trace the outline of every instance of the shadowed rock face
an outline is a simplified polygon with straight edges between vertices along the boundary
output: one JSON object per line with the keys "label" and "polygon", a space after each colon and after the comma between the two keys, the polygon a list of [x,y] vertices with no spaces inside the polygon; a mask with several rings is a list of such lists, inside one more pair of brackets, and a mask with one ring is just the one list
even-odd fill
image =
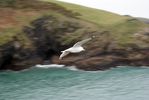
{"label": "shadowed rock face", "polygon": [[60,53],[60,51],[61,51],[65,48],[71,46],[69,45],[63,45],[60,40],[62,38],[60,37],[66,34],[64,33],[72,32],[76,31],[79,27],[79,23],[78,26],[74,25],[76,24],[71,22],[65,21],[61,22],[56,19],[55,17],[51,16],[46,16],[41,18],[40,18],[36,20],[31,23],[32,27],[28,27],[25,29],[24,30],[30,39],[32,39],[33,42],[35,46],[35,51],[36,49],[37,55],[38,55],[44,59],[48,59],[54,55],[56,55]]}
{"label": "shadowed rock face", "polygon": [[0,69],[3,70],[11,69],[14,70],[19,70],[27,68],[36,64],[36,63],[40,63],[42,62],[41,58],[38,57],[35,52],[29,49],[25,49],[22,47],[17,48],[15,44],[16,41],[12,41],[0,47]]}
{"label": "shadowed rock face", "polygon": [[0,47],[0,48],[4,48],[2,49],[0,49],[0,69],[5,69],[5,66],[10,65],[8,64],[12,64],[11,63],[13,56],[12,56],[14,52],[14,47],[9,43],[6,47],[6,45]]}

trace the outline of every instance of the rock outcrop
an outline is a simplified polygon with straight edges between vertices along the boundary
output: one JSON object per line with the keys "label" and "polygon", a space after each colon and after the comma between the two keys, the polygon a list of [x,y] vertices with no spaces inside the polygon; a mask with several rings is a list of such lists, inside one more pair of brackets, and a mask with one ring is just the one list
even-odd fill
{"label": "rock outcrop", "polygon": [[[108,26],[108,28],[105,26],[99,26],[94,23],[78,18],[79,13],[75,13],[60,6],[56,4],[51,3],[47,4],[34,1],[39,5],[42,5],[39,11],[38,6],[30,4],[27,6],[23,3],[29,1],[13,0],[19,3],[24,5],[20,6],[13,6],[13,9],[9,10],[9,11],[21,9],[21,11],[27,7],[32,8],[28,11],[33,14],[38,12],[43,13],[43,15],[35,19],[30,21],[28,24],[22,25],[19,31],[18,31],[13,35],[6,38],[5,36],[5,35],[0,39],[7,38],[0,42],[0,70],[5,70],[9,69],[14,70],[20,70],[28,68],[37,64],[53,64],[64,64],[67,66],[75,66],[79,69],[86,70],[104,70],[108,69],[112,67],[127,65],[128,66],[134,66],[138,67],[143,66],[149,66],[149,34],[148,36],[149,31],[147,25],[142,23],[137,20],[128,20],[130,19],[124,20],[123,25],[122,23],[118,24],[120,27],[125,29],[129,34],[125,34],[123,33],[115,35],[114,31],[115,33],[120,31],[113,29],[118,26]],[[66,49],[71,46],[78,41],[83,40],[81,39],[87,38],[94,35],[96,37],[83,46],[87,50],[77,54],[71,54],[65,57],[61,60],[59,60],[59,56],[62,50]],[[5,2],[2,6],[4,11],[5,7],[8,8],[12,8],[8,3],[6,7]],[[4,34],[4,29],[0,27],[0,34]],[[44,11],[40,10],[52,11],[50,14]],[[133,25],[137,27],[132,29],[129,27]],[[138,29],[138,27],[141,28],[134,33],[134,29]],[[140,27],[139,24],[143,24]],[[33,11],[36,9],[38,11]],[[57,12],[61,12],[60,14]]]}

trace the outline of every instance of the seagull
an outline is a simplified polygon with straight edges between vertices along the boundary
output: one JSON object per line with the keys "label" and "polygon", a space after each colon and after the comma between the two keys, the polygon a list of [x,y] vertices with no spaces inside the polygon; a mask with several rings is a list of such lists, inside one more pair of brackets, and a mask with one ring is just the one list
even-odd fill
{"label": "seagull", "polygon": [[63,51],[61,51],[62,53],[59,58],[61,61],[62,58],[70,53],[78,53],[82,51],[85,51],[85,49],[81,46],[91,40],[91,39],[95,37],[93,35],[93,37],[85,39],[85,40],[80,41],[75,44],[71,47]]}

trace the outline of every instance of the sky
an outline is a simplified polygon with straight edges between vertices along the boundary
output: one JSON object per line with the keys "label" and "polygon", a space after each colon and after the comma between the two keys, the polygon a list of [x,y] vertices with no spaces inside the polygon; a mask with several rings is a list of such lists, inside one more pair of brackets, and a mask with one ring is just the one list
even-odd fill
{"label": "sky", "polygon": [[140,17],[149,18],[149,0],[60,0],[58,1],[63,1],[77,4],[89,7],[100,9],[112,12],[123,15],[130,15],[136,17]]}

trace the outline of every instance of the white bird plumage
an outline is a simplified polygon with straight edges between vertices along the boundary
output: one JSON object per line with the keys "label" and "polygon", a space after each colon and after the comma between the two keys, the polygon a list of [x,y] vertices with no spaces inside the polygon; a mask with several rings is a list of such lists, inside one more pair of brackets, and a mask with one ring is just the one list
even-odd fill
{"label": "white bird plumage", "polygon": [[63,59],[62,58],[70,53],[78,53],[82,51],[85,51],[85,49],[81,46],[91,40],[93,38],[89,38],[78,42],[71,47],[63,51],[61,51],[62,53],[59,58],[59,59]]}

